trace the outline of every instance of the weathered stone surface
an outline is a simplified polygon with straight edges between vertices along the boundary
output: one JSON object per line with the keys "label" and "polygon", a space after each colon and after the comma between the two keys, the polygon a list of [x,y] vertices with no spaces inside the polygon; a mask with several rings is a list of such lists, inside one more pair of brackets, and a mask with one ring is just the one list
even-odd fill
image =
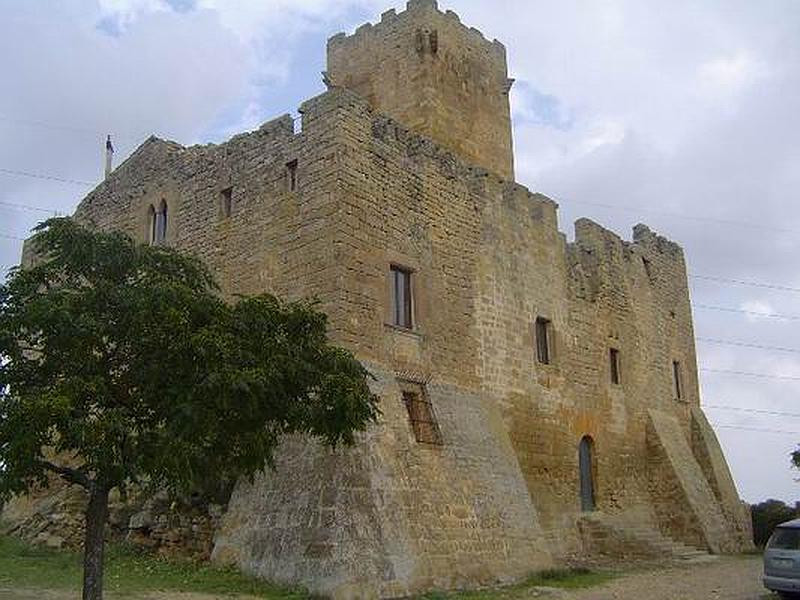
{"label": "weathered stone surface", "polygon": [[[286,115],[219,145],[185,147],[151,137],[78,206],[76,218],[101,228],[122,230],[143,241],[148,240],[148,208],[164,200],[169,207],[168,244],[204,259],[228,296],[269,292],[290,299],[317,297],[328,315],[332,340],[354,351],[373,373],[384,416],[353,448],[332,451],[300,437],[286,439],[274,470],[237,487],[216,535],[213,557],[269,579],[302,584],[342,598],[397,596],[437,587],[467,587],[517,578],[587,549],[578,527],[581,511],[578,446],[582,438],[591,437],[594,502],[599,511],[628,532],[660,531],[676,543],[729,552],[748,546],[746,518],[717,442],[701,413],[693,329],[684,255],[680,247],[640,225],[629,242],[587,219],[578,220],[572,244],[557,228],[557,203],[512,181],[508,101],[493,95],[506,75],[504,51],[428,1],[414,0],[405,13],[386,12],[380,24],[330,40],[330,91],[303,103],[301,132]],[[129,514],[130,537],[159,531],[166,548],[202,539],[215,518],[199,523],[142,506]],[[417,443],[401,393],[406,385],[424,386],[441,434],[442,446]],[[414,328],[406,331],[391,324],[390,264],[412,271]],[[549,365],[536,360],[536,318],[546,318],[551,336]],[[619,352],[620,382],[610,381],[609,349]],[[674,389],[673,361],[681,366],[681,398]],[[231,215],[222,208],[230,189]]]}
{"label": "weathered stone surface", "polygon": [[[184,501],[168,501],[165,493],[152,494],[132,490],[125,500],[116,493],[111,495],[107,536],[109,540],[128,541],[150,548],[163,555],[208,559],[211,555],[214,534],[218,528],[221,515],[220,507],[213,504],[203,504],[196,506]],[[28,495],[16,497],[4,506],[0,518],[0,532],[14,535],[32,543],[58,548],[80,549],[83,545],[84,527],[84,513],[88,497],[82,487],[66,484],[54,476],[46,488],[38,488]]]}

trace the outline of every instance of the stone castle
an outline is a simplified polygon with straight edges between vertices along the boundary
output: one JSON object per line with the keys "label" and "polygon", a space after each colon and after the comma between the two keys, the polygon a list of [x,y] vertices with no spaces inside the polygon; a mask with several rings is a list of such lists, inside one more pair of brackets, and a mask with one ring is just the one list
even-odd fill
{"label": "stone castle", "polygon": [[441,12],[434,0],[411,0],[404,12],[384,12],[379,23],[328,40],[327,91],[303,104],[300,131],[287,114],[219,145],[186,147],[152,137],[80,203],[75,218],[199,255],[211,268],[227,295],[270,292],[288,299],[318,297],[329,316],[331,339],[355,352],[375,376],[374,388],[381,398],[382,420],[351,449],[331,451],[304,437],[287,438],[274,470],[236,488],[214,537],[213,558],[274,581],[298,583],[339,598],[397,597],[435,588],[471,587],[516,579],[569,558],[602,551],[680,556],[738,551],[749,546],[749,515],[739,499],[717,439],[700,408],[696,354],[684,256],[680,247],[639,224],[630,242],[586,219],[578,220],[571,244],[558,229],[556,202],[515,182],[505,46],[462,24],[455,12]]}

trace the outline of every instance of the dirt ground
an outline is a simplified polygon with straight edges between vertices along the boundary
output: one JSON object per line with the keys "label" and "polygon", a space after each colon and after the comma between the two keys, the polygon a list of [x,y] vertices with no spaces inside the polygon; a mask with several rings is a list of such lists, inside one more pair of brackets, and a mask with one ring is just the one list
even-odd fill
{"label": "dirt ground", "polygon": [[[709,563],[695,564],[660,570],[652,570],[627,574],[605,585],[579,591],[542,591],[538,593],[525,592],[519,599],[535,597],[549,598],[555,600],[776,600],[777,596],[770,595],[761,585],[761,556],[745,557],[724,557]],[[0,589],[0,600],[72,600],[77,597],[74,592]],[[125,600],[213,600],[217,597],[202,594],[149,593],[138,595],[124,595]],[[236,596],[236,600],[256,600],[245,596]],[[113,600],[117,597],[108,593],[107,598]]]}
{"label": "dirt ground", "polygon": [[564,600],[743,600],[769,600],[778,598],[767,592],[761,583],[762,567],[762,560],[760,556],[750,557],[723,557],[709,563],[702,563],[673,568],[668,570],[650,571],[627,575],[602,586],[581,591],[560,594]]}

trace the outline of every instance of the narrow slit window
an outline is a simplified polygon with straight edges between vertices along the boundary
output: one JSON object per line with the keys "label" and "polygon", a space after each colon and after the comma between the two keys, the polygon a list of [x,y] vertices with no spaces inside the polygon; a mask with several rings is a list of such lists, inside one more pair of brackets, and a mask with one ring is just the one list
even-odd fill
{"label": "narrow slit window", "polygon": [[542,364],[551,364],[551,347],[550,336],[551,322],[547,319],[540,317],[536,319],[535,328],[536,353],[538,362]]}
{"label": "narrow slit window", "polygon": [[433,407],[425,392],[421,387],[413,390],[402,390],[402,400],[406,407],[411,425],[417,442],[435,445],[442,445],[441,433],[433,412]]}
{"label": "narrow slit window", "polygon": [[156,213],[153,205],[150,205],[148,209],[148,240],[147,240],[150,244],[154,244],[156,239]]}
{"label": "narrow slit window", "polygon": [[673,387],[674,397],[679,400],[683,398],[683,391],[682,380],[681,365],[679,361],[673,361],[672,365],[673,377]]}
{"label": "narrow slit window", "polygon": [[288,185],[289,191],[296,191],[297,187],[297,174],[298,162],[296,159],[291,161],[286,164],[288,181]]}
{"label": "narrow slit window", "polygon": [[395,265],[391,265],[391,272],[392,298],[392,324],[398,327],[409,329],[413,329],[413,305],[411,280],[412,274],[410,270]]}
{"label": "narrow slit window", "polygon": [[223,218],[229,218],[232,213],[232,202],[233,188],[230,187],[223,189],[220,193],[221,213]]}
{"label": "narrow slit window", "polygon": [[619,385],[620,383],[620,367],[619,350],[614,348],[610,348],[609,352],[610,374],[610,379],[612,384]]}
{"label": "narrow slit window", "polygon": [[654,281],[654,276],[651,262],[649,259],[642,257],[642,261],[646,275],[647,275],[648,279],[651,283]]}

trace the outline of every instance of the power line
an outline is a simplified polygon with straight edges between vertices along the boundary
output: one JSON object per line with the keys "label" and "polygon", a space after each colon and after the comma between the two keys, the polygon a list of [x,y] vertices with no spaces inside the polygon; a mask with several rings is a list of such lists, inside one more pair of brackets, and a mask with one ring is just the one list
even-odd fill
{"label": "power line", "polygon": [[762,378],[788,380],[793,380],[800,381],[800,376],[795,376],[777,375],[762,373],[750,372],[734,370],[715,369],[707,368],[700,368],[699,370],[701,371],[719,374],[724,374]]}
{"label": "power line", "polygon": [[780,411],[742,407],[725,406],[721,405],[705,404],[701,406],[704,410],[707,408],[717,410],[723,410],[741,412],[774,416],[778,416],[800,418],[800,413],[795,413]]}
{"label": "power line", "polygon": [[717,429],[724,429],[748,431],[753,432],[778,434],[800,436],[800,432],[794,431],[779,430],[766,428],[756,428],[741,426],[711,424]]}
{"label": "power line", "polygon": [[132,142],[145,139],[148,135],[142,135],[141,138],[130,135],[120,134],[108,131],[102,131],[88,128],[57,124],[36,120],[18,119],[0,115],[0,121],[13,124],[28,126],[38,127],[51,130],[56,130],[83,133],[99,137],[105,140],[106,136],[110,134],[114,140],[126,140]]}
{"label": "power line", "polygon": [[689,274],[688,277],[694,279],[717,282],[720,283],[728,283],[737,285],[754,287],[799,293],[800,293],[800,288],[791,287],[777,284],[755,282],[712,276]]}
{"label": "power line", "polygon": [[0,201],[0,205],[23,210],[32,211],[36,211],[55,214],[59,214],[61,212],[56,209],[48,208],[17,203],[8,202],[4,201]]}
{"label": "power line", "polygon": [[800,320],[800,315],[789,315],[756,311],[752,311],[732,308],[701,304],[693,304],[693,308],[697,309],[721,311],[724,312],[738,313],[777,319],[790,320]]}
{"label": "power line", "polygon": [[25,238],[9,235],[0,233],[0,238],[5,239],[20,241],[25,241]]}
{"label": "power line", "polygon": [[40,127],[53,130],[61,130],[75,132],[86,133],[105,137],[107,133],[103,133],[99,131],[86,128],[63,125],[59,125],[35,120],[19,119],[14,119],[1,115],[0,116],[0,121],[17,124]]}
{"label": "power line", "polygon": [[33,173],[25,171],[14,170],[10,169],[0,168],[0,172],[13,175],[29,177],[39,179],[56,181],[71,184],[85,186],[92,186],[96,185],[95,183],[84,181],[65,178],[43,174]]}
{"label": "power line", "polygon": [[723,340],[711,338],[697,337],[696,340],[700,342],[711,343],[721,345],[726,345],[738,347],[758,349],[769,350],[791,353],[800,353],[800,349],[775,346],[757,344],[755,343],[742,342],[730,340]]}
{"label": "power line", "polygon": [[[711,217],[694,216],[678,213],[657,210],[644,207],[636,207],[603,203],[583,201],[571,199],[562,202],[586,205],[638,213],[649,213],[674,218],[693,221],[709,222],[746,228],[772,231],[776,231],[800,235],[800,230],[765,225],[761,225],[749,222]],[[563,201],[559,200],[559,204]]]}

